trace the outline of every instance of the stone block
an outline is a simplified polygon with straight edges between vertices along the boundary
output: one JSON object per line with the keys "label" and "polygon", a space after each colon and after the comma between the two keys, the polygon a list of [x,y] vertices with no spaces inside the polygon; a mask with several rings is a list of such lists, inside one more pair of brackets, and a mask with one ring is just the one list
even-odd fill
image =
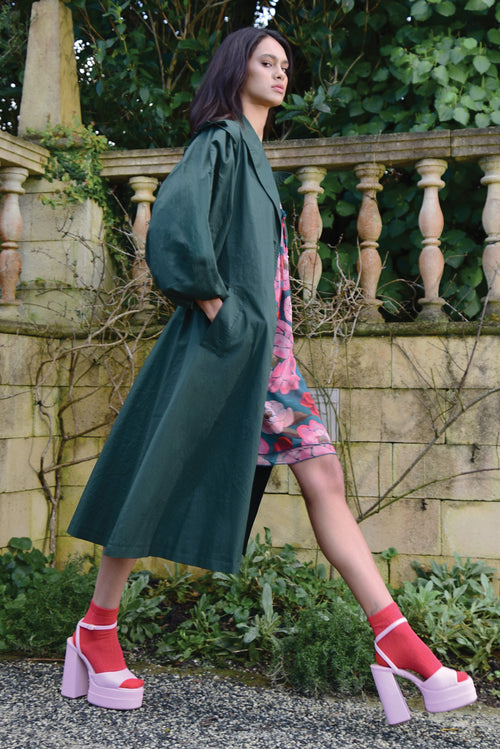
{"label": "stone block", "polygon": [[[440,501],[427,501],[425,510],[420,500],[408,499],[400,499],[360,523],[361,529],[371,551],[379,553],[390,547],[394,547],[402,554],[439,554],[441,550],[440,525]],[[372,499],[361,498],[360,503],[362,510],[372,505]]]}
{"label": "stone block", "polygon": [[474,349],[475,337],[436,337],[424,336],[395,338],[393,342],[393,379],[394,387],[403,388],[453,388],[458,386],[467,370],[465,388],[484,388],[487,383],[496,384],[500,379],[500,336],[481,335]]}
{"label": "stone block", "polygon": [[[500,497],[500,469],[498,465],[498,452],[494,446],[483,446],[479,451],[472,446],[436,444],[420,459],[411,471],[394,490],[394,494],[410,494],[415,497],[457,500],[472,500],[495,501]],[[394,445],[394,475],[396,480],[423,453],[420,445]]]}
{"label": "stone block", "polygon": [[345,343],[328,337],[310,339],[297,337],[294,349],[301,372],[310,388],[319,385],[340,388],[388,388],[392,386],[391,375],[391,347],[389,338],[373,337],[354,337]]}
{"label": "stone block", "polygon": [[[59,241],[65,238],[69,240],[81,237],[92,240],[99,240],[102,235],[102,209],[94,202],[88,199],[81,203],[70,203],[56,204],[63,202],[57,191],[64,190],[67,184],[56,180],[52,182],[29,178],[24,186],[26,192],[19,199],[20,208],[23,220],[23,228],[22,241],[35,242]],[[54,201],[56,205],[52,205],[45,201]]]}
{"label": "stone block", "polygon": [[87,556],[93,559],[95,554],[95,545],[89,542],[68,536],[59,536],[57,540],[57,547],[55,561],[58,568],[63,567],[69,558],[76,555],[83,556]]}
{"label": "stone block", "polygon": [[295,553],[298,560],[304,564],[310,564],[315,567],[322,565],[327,569],[327,576],[334,569],[318,547],[314,548],[308,549],[295,549]]}
{"label": "stone block", "polygon": [[57,535],[66,535],[67,529],[78,504],[83,490],[81,486],[64,486],[61,498],[59,502],[57,514]]}
{"label": "stone block", "polygon": [[114,397],[111,388],[102,386],[98,388],[76,387],[72,389],[73,404],[65,410],[62,416],[65,434],[70,437],[76,434],[87,434],[93,437],[107,437],[116,416],[116,411],[110,407],[110,398]]}
{"label": "stone block", "polygon": [[317,544],[312,528],[310,524],[304,502],[301,497],[286,495],[269,495],[265,494],[251,533],[254,538],[258,532],[263,540],[266,526],[271,530],[273,546],[282,547],[287,543],[302,549],[315,549]]}
{"label": "stone block", "polygon": [[397,442],[426,443],[434,437],[432,417],[422,392],[409,390],[367,390],[353,389],[349,391],[342,390],[340,398],[340,422],[346,425],[347,439],[353,442]]}
{"label": "stone block", "polygon": [[302,498],[302,494],[300,486],[292,471],[288,466],[284,466],[287,472],[288,478],[288,483],[289,487],[288,492],[290,495],[294,495],[298,496]]}
{"label": "stone block", "polygon": [[344,470],[347,495],[351,497],[362,496],[376,498],[381,496],[392,485],[392,445],[379,443],[367,442],[359,443],[351,442],[344,445],[339,453]]}
{"label": "stone block", "polygon": [[279,493],[283,494],[288,492],[289,488],[289,477],[292,475],[287,465],[278,465],[273,467],[266,489],[266,494],[272,494]]}
{"label": "stone block", "polygon": [[0,493],[0,547],[5,548],[12,537],[30,537],[30,529],[31,492],[21,492],[3,493]]}
{"label": "stone block", "polygon": [[50,507],[45,497],[41,491],[30,492],[31,499],[30,514],[30,530],[29,537],[38,545],[47,545],[47,554],[48,550],[48,535],[50,512]]}
{"label": "stone block", "polygon": [[500,502],[483,502],[477,501],[475,502],[448,502],[444,504],[442,512],[443,542],[443,553],[450,554],[457,553],[461,556],[467,556],[485,559],[498,559],[500,544]]}
{"label": "stone block", "polygon": [[88,481],[89,477],[104,443],[102,439],[91,437],[83,437],[76,440],[71,440],[67,445],[63,453],[62,462],[69,464],[62,471],[62,479],[64,487],[84,487]]}
{"label": "stone block", "polygon": [[[412,562],[418,562],[428,567],[431,557],[420,554],[399,554],[391,561],[390,568],[390,584],[394,587],[402,586],[407,581],[412,581],[416,579],[416,573],[412,566]],[[442,558],[437,555],[433,555],[432,558],[438,560]],[[388,575],[387,570],[384,579],[388,582]]]}
{"label": "stone block", "polygon": [[0,494],[0,547],[6,547],[12,537],[27,537],[37,542],[37,546],[43,545],[48,527],[48,504],[41,489],[21,492],[23,491]]}
{"label": "stone block", "polygon": [[[36,380],[38,374],[40,383],[46,386],[57,385],[59,373],[54,360],[53,352],[49,352],[48,346],[56,348],[57,344],[52,341],[48,343],[47,339],[8,333],[0,333],[0,381],[2,385],[6,384],[31,387]],[[40,372],[41,362],[47,362]]]}
{"label": "stone block", "polygon": [[[458,444],[475,445],[478,452],[486,445],[498,446],[500,442],[500,392],[496,392],[476,390],[466,390],[461,397],[461,401],[464,411],[457,420],[446,430],[446,439],[448,444]],[[485,396],[475,406],[468,406],[482,396]]]}
{"label": "stone block", "polygon": [[57,419],[56,407],[59,393],[57,388],[42,388],[38,389],[38,395],[48,416],[43,416],[36,402],[37,395],[34,389],[16,386],[3,386],[0,393],[0,438],[29,437],[33,436],[40,437],[48,437],[51,431],[57,435],[59,426]]}
{"label": "stone block", "polygon": [[[0,465],[2,469],[0,476],[0,491],[7,492],[19,492],[40,489],[40,483],[36,473],[40,470],[40,459],[47,446],[47,438],[32,437],[34,438],[27,438],[0,439]],[[50,448],[45,455],[45,467],[52,465],[52,456]],[[52,486],[54,481],[52,473],[47,473],[47,482]]]}

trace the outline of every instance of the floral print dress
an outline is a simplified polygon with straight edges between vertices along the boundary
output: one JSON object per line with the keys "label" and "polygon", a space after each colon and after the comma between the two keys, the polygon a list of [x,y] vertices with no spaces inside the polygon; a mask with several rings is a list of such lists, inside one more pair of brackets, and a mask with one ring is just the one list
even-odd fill
{"label": "floral print dress", "polygon": [[292,315],[287,240],[284,211],[282,214],[282,225],[281,242],[274,285],[277,305],[277,324],[274,344],[272,365],[267,392],[257,465],[291,464],[322,455],[336,453],[332,441],[321,419],[315,403],[297,366],[293,351]]}

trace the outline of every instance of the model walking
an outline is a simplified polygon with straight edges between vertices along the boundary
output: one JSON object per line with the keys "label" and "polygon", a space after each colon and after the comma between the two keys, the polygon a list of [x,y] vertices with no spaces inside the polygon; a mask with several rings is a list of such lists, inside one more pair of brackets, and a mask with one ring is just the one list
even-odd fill
{"label": "model walking", "polygon": [[208,569],[236,571],[272,465],[288,463],[299,483],[320,548],[348,584],[366,614],[375,634],[376,662],[371,668],[390,723],[408,720],[410,715],[395,679],[396,674],[417,683],[429,710],[438,711],[461,707],[477,698],[469,675],[445,668],[411,629],[388,592],[358,526],[346,504],[342,472],[333,445],[295,363],[293,347],[286,233],[277,188],[261,143],[271,109],[284,101],[292,57],[287,42],[272,31],[247,27],[229,35],[216,52],[190,111],[194,136],[183,157],[159,191],[148,232],[147,259],[157,286],[178,305],[136,380],[92,474],[70,526],[70,534],[105,546],[91,607],[68,640],[62,692],[67,697],[85,696],[96,705],[126,709],[142,705],[143,683],[126,668],[116,632],[116,620],[123,588],[137,558],[152,555]]}

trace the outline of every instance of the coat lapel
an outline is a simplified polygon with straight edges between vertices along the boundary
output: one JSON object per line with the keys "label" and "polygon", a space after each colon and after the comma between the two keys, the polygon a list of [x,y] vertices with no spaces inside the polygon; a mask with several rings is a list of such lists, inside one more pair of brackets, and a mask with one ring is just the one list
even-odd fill
{"label": "coat lapel", "polygon": [[279,195],[274,177],[263,148],[262,143],[248,120],[244,116],[241,130],[243,139],[246,145],[250,155],[256,174],[264,189],[272,201],[276,209],[278,219],[281,223],[281,208]]}

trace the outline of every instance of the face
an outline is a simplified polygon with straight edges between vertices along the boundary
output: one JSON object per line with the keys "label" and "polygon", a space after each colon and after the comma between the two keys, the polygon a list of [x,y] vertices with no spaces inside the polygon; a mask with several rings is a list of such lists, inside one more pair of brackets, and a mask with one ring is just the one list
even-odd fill
{"label": "face", "polygon": [[287,72],[289,65],[284,48],[273,37],[265,37],[259,43],[249,59],[247,70],[247,77],[240,93],[243,109],[249,106],[261,106],[268,109],[280,105],[284,98],[288,81]]}

